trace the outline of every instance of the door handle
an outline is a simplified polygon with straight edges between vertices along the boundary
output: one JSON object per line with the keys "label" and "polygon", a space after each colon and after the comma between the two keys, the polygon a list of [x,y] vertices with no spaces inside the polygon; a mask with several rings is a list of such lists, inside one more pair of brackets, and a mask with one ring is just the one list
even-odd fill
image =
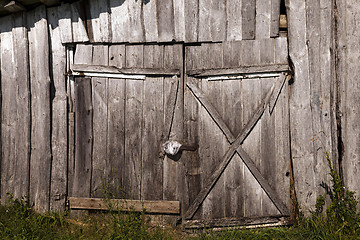
{"label": "door handle", "polygon": [[185,150],[190,151],[196,151],[198,147],[199,146],[195,145],[183,144],[177,141],[173,140],[166,141],[162,146],[163,146],[163,149],[166,154],[174,156],[181,151]]}

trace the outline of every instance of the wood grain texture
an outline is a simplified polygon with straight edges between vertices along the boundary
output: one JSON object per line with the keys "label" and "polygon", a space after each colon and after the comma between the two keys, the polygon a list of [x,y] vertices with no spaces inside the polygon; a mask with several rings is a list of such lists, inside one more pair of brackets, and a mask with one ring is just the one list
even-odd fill
{"label": "wood grain texture", "polygon": [[[108,126],[107,120],[108,114],[108,78],[101,78],[93,77],[91,80],[92,91],[93,117],[93,151],[92,158],[91,197],[104,197],[102,194],[107,190],[108,184],[108,177],[111,171],[111,167],[107,153],[108,144],[107,140]],[[101,45],[93,46],[93,59],[92,64],[108,66],[108,46]]]}
{"label": "wood grain texture", "polygon": [[[158,23],[157,18],[159,14],[157,10],[158,9],[157,2],[156,0],[148,0],[143,2],[143,18],[145,33],[145,38],[146,42],[154,42],[158,41],[159,37],[158,28]],[[162,3],[158,2],[160,3],[159,4],[164,4]]]}
{"label": "wood grain texture", "polygon": [[186,34],[185,25],[185,10],[186,6],[185,4],[185,0],[173,0],[174,16],[174,22],[175,36],[175,40],[178,41],[185,41],[185,32]]}
{"label": "wood grain texture", "polygon": [[281,1],[279,0],[271,0],[271,7],[270,32],[270,37],[277,37],[279,36],[280,22],[280,7]]}
{"label": "wood grain texture", "polygon": [[145,35],[143,19],[142,13],[143,9],[143,1],[127,1],[128,3],[128,7],[129,23],[128,21],[129,27],[129,37],[128,41],[131,42],[143,42],[145,39]]}
{"label": "wood grain texture", "polygon": [[271,24],[271,17],[272,7],[271,2],[272,4],[272,0],[256,0],[256,34],[255,38],[257,39],[270,38]]}
{"label": "wood grain texture", "polygon": [[307,39],[306,32],[306,7],[305,2],[293,1],[287,2],[288,15],[288,20],[289,32],[289,54],[293,62],[295,71],[294,82],[291,86],[289,104],[290,112],[291,146],[292,160],[294,168],[294,176],[297,199],[305,211],[315,205],[316,194],[314,191],[317,187],[319,183],[315,182],[316,176],[314,171],[315,161],[313,139],[314,134],[312,123],[308,118],[312,116],[311,109],[311,94],[309,70],[308,62],[309,60],[307,49],[305,48]]}
{"label": "wood grain texture", "polygon": [[108,204],[112,204],[117,207],[111,210],[126,211],[131,211],[140,212],[144,211],[148,213],[173,214],[180,214],[180,201],[151,201],[141,200],[143,201],[138,200],[118,199],[109,199],[109,202],[105,202],[103,199],[97,198],[70,198],[69,200],[71,209],[76,209],[99,210],[109,210]]}
{"label": "wood grain texture", "polygon": [[119,2],[118,0],[109,0],[109,5],[111,12],[111,26],[112,42],[115,43],[124,42],[128,42],[130,37],[130,16],[128,10],[129,1],[123,1]]}
{"label": "wood grain texture", "polygon": [[242,21],[242,39],[255,39],[256,27],[256,20],[255,22],[256,16],[256,1],[250,0],[242,0],[242,5],[241,3],[242,9],[241,13]]}
{"label": "wood grain texture", "polygon": [[167,42],[175,40],[175,32],[174,17],[174,13],[173,0],[160,0],[162,1],[157,1],[156,9],[157,13],[157,18],[158,40],[160,42]]}
{"label": "wood grain texture", "polygon": [[52,64],[52,73],[51,78],[54,89],[54,95],[52,99],[52,132],[51,136],[52,156],[50,196],[50,211],[64,211],[67,191],[67,156],[63,153],[67,152],[67,102],[66,83],[64,74],[66,71],[66,50],[61,41],[60,29],[57,25],[57,23],[59,16],[56,10],[49,8],[47,12],[49,27],[49,35],[51,43],[52,53],[50,56]]}
{"label": "wood grain texture", "polygon": [[184,0],[185,4],[185,41],[188,42],[196,42],[198,39],[199,24],[198,20],[199,16],[199,0]]}
{"label": "wood grain texture", "polygon": [[62,16],[58,19],[58,24],[60,28],[61,42],[64,44],[73,42],[73,36],[71,12],[71,8],[70,4],[63,4],[57,8],[58,10],[58,16]]}
{"label": "wood grain texture", "polygon": [[95,0],[89,0],[88,4],[89,8],[90,18],[91,24],[87,26],[91,28],[89,32],[93,34],[89,36],[89,37],[92,42],[111,42],[111,29],[110,16],[108,10],[108,3],[107,1]]}
{"label": "wood grain texture", "polygon": [[[14,194],[14,197],[20,198],[28,194],[29,180],[29,165],[30,143],[30,108],[29,103],[30,99],[29,92],[30,91],[28,69],[29,59],[23,56],[28,53],[27,41],[28,42],[26,27],[22,27],[12,28],[15,26],[23,26],[26,20],[24,14],[17,14],[13,16],[5,18],[0,26],[1,32],[1,63],[2,82],[1,80],[2,95],[5,99],[2,100],[2,144],[1,179],[1,197],[3,201],[7,200],[7,192]],[[17,91],[18,87],[25,91]]]}
{"label": "wood grain texture", "polygon": [[88,42],[89,41],[88,32],[87,34],[84,18],[83,7],[82,2],[75,2],[70,5],[71,9],[72,30],[73,40],[75,43]]}
{"label": "wood grain texture", "polygon": [[226,34],[227,32],[226,40],[229,41],[237,41],[242,40],[242,17],[238,17],[241,16],[242,8],[242,0],[227,0],[226,3],[226,9],[227,27]]}

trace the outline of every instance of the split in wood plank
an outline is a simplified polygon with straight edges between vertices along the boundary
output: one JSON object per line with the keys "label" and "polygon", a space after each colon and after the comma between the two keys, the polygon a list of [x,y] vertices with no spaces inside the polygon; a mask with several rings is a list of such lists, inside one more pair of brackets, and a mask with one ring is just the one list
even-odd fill
{"label": "split in wood plank", "polygon": [[70,209],[95,210],[109,210],[111,205],[111,207],[115,208],[111,210],[126,211],[132,211],[141,212],[145,210],[146,213],[151,213],[174,214],[180,214],[180,201],[166,201],[162,200],[156,201],[138,200],[118,199],[111,199],[107,200],[100,198],[80,198],[70,197],[69,200]]}

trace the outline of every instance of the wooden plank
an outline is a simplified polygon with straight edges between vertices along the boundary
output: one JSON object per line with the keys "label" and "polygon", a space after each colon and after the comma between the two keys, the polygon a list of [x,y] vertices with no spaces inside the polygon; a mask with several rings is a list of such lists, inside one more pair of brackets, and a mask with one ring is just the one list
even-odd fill
{"label": "wooden plank", "polygon": [[[27,40],[27,31],[25,27],[19,27],[13,28],[13,26],[24,26],[25,20],[23,14],[18,14],[5,18],[0,26],[1,38],[1,53],[2,93],[3,98],[2,103],[2,145],[1,178],[1,198],[5,201],[8,199],[7,192],[14,194],[14,198],[20,198],[28,194],[29,180],[30,133],[30,111],[29,106],[30,98],[29,93],[30,91],[28,69],[29,59],[26,57],[28,53]],[[17,91],[20,87],[23,91]]]}
{"label": "wooden plank", "polygon": [[130,25],[130,16],[128,10],[128,6],[130,1],[123,1],[119,2],[118,0],[109,0],[109,5],[111,13],[111,26],[112,42],[114,43],[125,42],[129,41],[130,33],[131,30]]}
{"label": "wooden plank", "polygon": [[93,49],[92,45],[78,44],[77,43],[74,59],[74,63],[71,67],[71,68],[77,64],[91,64],[92,62],[92,55]]}
{"label": "wooden plank", "polygon": [[[159,154],[161,151],[160,147],[163,140],[164,132],[164,115],[163,78],[152,78],[148,77],[144,82],[143,102],[142,123],[143,128],[142,133],[142,187],[142,198],[148,200],[158,200],[163,198],[163,163]],[[161,68],[163,65],[163,58],[164,50],[163,46],[154,45],[144,46],[144,67],[148,67]]]}
{"label": "wooden plank", "polygon": [[280,37],[275,39],[275,63],[278,64],[288,64],[288,47],[287,38],[283,37]]}
{"label": "wooden plank", "polygon": [[61,41],[60,29],[57,25],[58,19],[59,18],[58,13],[54,8],[49,8],[47,12],[49,27],[49,33],[52,51],[50,56],[52,60],[52,79],[55,92],[52,101],[52,133],[51,137],[52,157],[50,192],[50,211],[61,211],[65,210],[65,205],[67,190],[67,157],[65,153],[67,150],[67,102],[66,83],[64,73],[66,70],[66,50]]}
{"label": "wooden plank", "polygon": [[[145,38],[146,42],[154,42],[158,41],[159,37],[158,32],[158,23],[157,19],[158,15],[157,8],[157,2],[154,0],[147,0],[149,1],[144,1],[143,6],[143,18],[145,33]],[[161,5],[165,3],[160,3],[160,5]]]}
{"label": "wooden plank", "polygon": [[177,42],[184,41],[185,41],[185,6],[185,0],[173,0],[174,16],[174,23],[175,35],[175,39]]}
{"label": "wooden plank", "polygon": [[91,80],[88,78],[76,78],[75,81],[75,128],[75,161],[73,183],[72,191],[71,196],[76,197],[90,197],[92,158],[92,151],[93,137],[92,130],[93,123],[92,112],[93,112],[91,92]]}
{"label": "wooden plank", "polygon": [[[229,42],[225,42],[223,45],[223,68],[226,69],[227,69],[238,68],[241,64],[241,54],[240,56],[241,50],[241,41],[233,41]],[[243,70],[238,69],[236,70],[234,69],[234,72],[232,73],[238,72],[242,73]],[[227,75],[225,74],[220,74],[223,75]]]}
{"label": "wooden plank", "polygon": [[270,38],[271,24],[271,16],[272,8],[271,4],[272,0],[256,0],[256,31],[255,38],[257,39]]}
{"label": "wooden plank", "polygon": [[227,27],[226,34],[227,32],[226,40],[229,41],[237,41],[242,40],[242,17],[238,17],[243,15],[242,14],[242,0],[227,0],[226,3],[226,9]]}
{"label": "wooden plank", "polygon": [[126,211],[144,212],[144,209],[146,213],[175,214],[180,214],[180,201],[154,201],[140,200],[118,199],[111,199],[107,201],[97,198],[75,198],[71,197],[69,200],[71,209],[76,209],[99,210],[109,210],[109,204],[116,208],[111,210]]}
{"label": "wooden plank", "polygon": [[29,13],[27,21],[30,29],[29,34],[29,45],[31,96],[31,142],[30,177],[30,204],[33,205],[35,210],[40,211],[49,211],[49,200],[51,161],[51,151],[50,100],[49,51],[48,28],[46,17],[46,8],[42,6]]}
{"label": "wooden plank", "polygon": [[266,227],[267,226],[276,226],[287,225],[290,223],[288,218],[280,216],[267,216],[265,217],[253,217],[247,218],[249,217],[243,218],[244,217],[237,218],[215,219],[190,220],[183,223],[185,229],[194,229],[215,228],[238,227],[258,227],[262,225]]}
{"label": "wooden plank", "polygon": [[79,43],[84,42],[88,42],[89,38],[87,33],[85,24],[84,19],[84,13],[82,12],[84,8],[81,2],[75,2],[70,5],[71,11],[72,30],[73,40],[74,42]]}
{"label": "wooden plank", "polygon": [[176,75],[180,75],[180,70],[178,69],[174,69],[152,68],[132,68],[134,67],[128,68],[120,68],[113,66],[93,65],[94,64],[89,65],[85,64],[75,64],[71,67],[72,71],[80,72],[84,72],[105,73],[119,73],[123,74],[140,75],[171,75],[169,76]]}
{"label": "wooden plank", "polygon": [[109,46],[109,66],[113,66],[119,69],[125,68],[125,49],[125,45],[111,45],[113,46]]}
{"label": "wooden plank", "polygon": [[198,39],[198,35],[199,27],[198,23],[199,13],[199,0],[194,1],[192,0],[184,0],[185,4],[185,42],[196,42]]}
{"label": "wooden plank", "polygon": [[246,40],[255,39],[256,23],[255,25],[256,11],[256,1],[252,0],[242,0],[242,5],[241,3],[242,9],[241,15],[242,17],[242,39]]}
{"label": "wooden plank", "polygon": [[156,9],[157,13],[157,24],[158,34],[158,41],[161,42],[170,42],[174,40],[175,40],[175,32],[174,17],[174,13],[173,0],[163,0],[161,1],[157,1]]}
{"label": "wooden plank", "polygon": [[[92,91],[93,117],[93,149],[92,158],[91,197],[107,197],[103,195],[108,189],[106,189],[108,184],[108,176],[111,172],[111,167],[107,153],[108,141],[107,143],[108,121],[108,78],[101,78],[93,77],[91,80]],[[95,45],[93,48],[93,64],[104,65],[108,65],[108,46],[104,45]]]}
{"label": "wooden plank", "polygon": [[73,34],[72,28],[71,9],[70,4],[63,4],[57,8],[58,10],[58,16],[61,16],[58,21],[59,26],[60,30],[61,38],[61,42],[64,44],[73,42],[73,37],[72,32]]}
{"label": "wooden plank", "polygon": [[261,64],[270,65],[275,63],[275,40],[271,38],[264,38],[266,39],[262,39],[258,42],[260,42],[260,60]]}
{"label": "wooden plank", "polygon": [[210,30],[211,32],[211,40],[215,42],[224,41],[226,38],[226,24],[227,26],[226,17],[226,0],[211,0],[210,9],[211,7],[211,16],[210,14],[211,26]]}
{"label": "wooden plank", "polygon": [[211,4],[211,1],[203,0],[199,0],[199,17],[198,37],[198,41],[202,42],[206,41],[210,41],[212,40],[211,31],[211,10],[209,5]]}
{"label": "wooden plank", "polygon": [[286,64],[270,64],[272,65],[254,66],[248,66],[232,68],[210,69],[199,69],[191,70],[187,71],[187,74],[191,76],[197,77],[212,76],[233,75],[242,75],[258,73],[269,73],[284,72],[289,70],[289,66]]}
{"label": "wooden plank", "polygon": [[129,68],[143,68],[144,64],[144,54],[143,45],[127,45],[126,48],[126,67]]}
{"label": "wooden plank", "polygon": [[128,10],[129,20],[128,25],[129,23],[129,28],[128,37],[129,35],[128,41],[131,42],[143,42],[145,39],[145,31],[142,17],[143,1],[127,1],[128,3]]}
{"label": "wooden plank", "polygon": [[[290,97],[289,101],[290,115],[291,141],[291,149],[296,193],[297,199],[305,212],[315,205],[316,197],[313,193],[313,189],[317,189],[317,183],[315,183],[316,175],[314,171],[315,164],[314,153],[313,151],[314,147],[312,139],[307,136],[314,136],[312,121],[309,121],[309,116],[312,116],[310,101],[310,87],[308,59],[308,52],[305,48],[307,39],[306,30],[306,7],[305,2],[299,1],[290,1],[287,5],[289,18],[288,19],[289,28],[294,29],[288,33],[289,40],[292,44],[289,47],[289,54],[296,70],[292,87],[295,91],[290,91]],[[315,196],[310,198],[306,196]]]}
{"label": "wooden plank", "polygon": [[111,34],[110,36],[111,30],[110,15],[108,11],[108,1],[104,2],[100,0],[89,0],[89,6],[90,20],[91,24],[90,25],[91,31],[88,31],[92,33],[89,37],[92,42],[110,42],[111,40]]}
{"label": "wooden plank", "polygon": [[270,37],[277,37],[279,36],[280,22],[280,9],[281,1],[279,0],[271,0],[271,14]]}

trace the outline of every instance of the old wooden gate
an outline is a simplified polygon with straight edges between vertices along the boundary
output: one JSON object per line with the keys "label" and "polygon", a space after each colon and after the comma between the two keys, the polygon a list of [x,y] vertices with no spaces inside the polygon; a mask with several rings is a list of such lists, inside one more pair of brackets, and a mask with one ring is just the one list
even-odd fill
{"label": "old wooden gate", "polygon": [[[72,84],[74,124],[69,125],[74,128],[73,144],[74,150],[70,149],[69,180],[69,196],[84,197],[101,197],[104,192],[111,192],[112,197],[151,200],[176,200],[181,202],[181,215],[186,227],[219,226],[242,224],[258,224],[279,222],[289,215],[290,198],[289,193],[290,178],[287,77],[286,73],[288,69],[286,38],[188,45],[179,44],[159,45],[77,45],[72,70],[79,75]],[[197,151],[183,151],[173,158],[162,153],[162,144],[169,139],[197,147]]]}

